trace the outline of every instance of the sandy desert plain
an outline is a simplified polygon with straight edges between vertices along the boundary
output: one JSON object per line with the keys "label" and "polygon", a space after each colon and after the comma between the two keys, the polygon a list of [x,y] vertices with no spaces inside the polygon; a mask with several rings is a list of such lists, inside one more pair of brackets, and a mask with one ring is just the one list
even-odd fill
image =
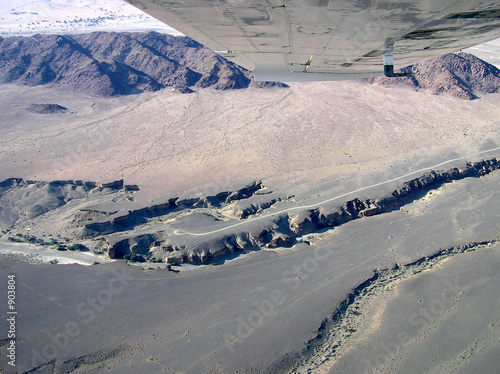
{"label": "sandy desert plain", "polygon": [[[475,373],[499,373],[500,306],[498,269],[500,264],[500,172],[495,170],[500,154],[500,94],[484,94],[472,101],[400,88],[357,82],[291,84],[286,88],[223,90],[202,89],[189,95],[166,90],[123,97],[99,98],[35,87],[2,84],[0,92],[0,181],[15,177],[34,181],[77,180],[107,183],[121,179],[141,189],[130,193],[100,189],[50,211],[47,219],[19,220],[14,230],[1,237],[0,288],[2,338],[9,330],[7,303],[8,275],[16,275],[16,367],[7,364],[10,339],[1,339],[0,366],[2,373]],[[224,191],[236,191],[261,181],[257,194],[214,206],[180,208],[110,235],[159,232],[171,246],[207,255],[207,246],[265,231],[273,243],[199,264],[187,261],[167,269],[151,262],[136,267],[124,260],[108,261],[101,255],[47,250],[62,263],[48,264],[50,257],[35,246],[8,242],[11,232],[35,232],[39,237],[75,235],[71,222],[82,209],[104,212],[131,211],[167,201],[212,196]],[[449,178],[422,190],[380,214],[361,214],[342,224],[316,230],[307,228],[312,210],[340,209],[350,214],[347,202],[374,201],[403,188],[405,182],[436,172],[455,170],[454,175],[481,161],[474,175]],[[26,111],[30,104],[53,103],[69,108],[64,113],[39,114]],[[282,222],[295,223],[295,232],[306,234],[279,241]],[[247,217],[240,213],[255,205]]]}

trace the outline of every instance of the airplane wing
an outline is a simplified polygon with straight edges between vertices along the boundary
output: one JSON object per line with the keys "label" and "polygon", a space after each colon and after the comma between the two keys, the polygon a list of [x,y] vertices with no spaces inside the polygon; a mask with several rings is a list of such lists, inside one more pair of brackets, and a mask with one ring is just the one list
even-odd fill
{"label": "airplane wing", "polygon": [[125,0],[133,5],[197,41],[231,61],[253,71],[256,80],[274,81],[329,80],[356,79],[381,75],[394,76],[394,60],[400,68],[428,58],[456,51],[500,37],[500,0],[263,0]]}

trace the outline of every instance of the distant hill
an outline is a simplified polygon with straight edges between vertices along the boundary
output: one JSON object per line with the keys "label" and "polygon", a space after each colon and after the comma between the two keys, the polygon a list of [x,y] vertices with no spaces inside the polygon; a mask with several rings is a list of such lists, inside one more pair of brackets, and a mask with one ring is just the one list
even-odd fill
{"label": "distant hill", "polygon": [[216,89],[232,89],[243,88],[253,85],[260,86],[273,85],[252,82],[252,73],[228,61],[189,38],[151,32],[143,33],[118,33],[96,32],[97,33],[74,35],[36,35],[32,37],[20,37],[0,38],[0,82],[34,85],[47,85],[60,89],[107,96],[138,93],[144,91],[155,91],[168,87],[174,88],[181,92],[191,92],[191,88],[212,87]]}
{"label": "distant hill", "polygon": [[462,99],[471,100],[478,98],[478,95],[482,93],[492,93],[499,92],[500,88],[500,70],[482,60],[468,53],[459,52],[449,54],[433,59],[426,60],[420,63],[400,69],[405,72],[413,71],[414,77],[406,77],[392,78],[380,77],[370,80],[371,83],[387,86],[402,86],[411,87],[417,90],[421,90],[435,95],[448,94]]}

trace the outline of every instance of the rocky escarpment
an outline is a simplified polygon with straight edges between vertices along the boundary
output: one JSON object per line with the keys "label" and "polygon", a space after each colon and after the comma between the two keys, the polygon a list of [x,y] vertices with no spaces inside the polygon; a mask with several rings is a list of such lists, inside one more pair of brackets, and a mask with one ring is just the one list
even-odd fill
{"label": "rocky escarpment", "polygon": [[113,193],[116,197],[120,196],[127,201],[132,199],[133,191],[136,191],[137,186],[125,185],[123,180],[120,180],[108,183],[103,183],[75,180],[59,180],[50,182],[25,180],[20,178],[10,178],[0,183],[0,228],[4,231],[12,229],[16,224],[32,220],[40,216],[48,214],[63,207],[69,203],[86,198],[89,199],[96,199],[100,196],[105,196]]}
{"label": "rocky escarpment", "polygon": [[467,100],[472,100],[485,93],[494,93],[500,91],[500,70],[494,66],[468,53],[459,52],[449,54],[436,58],[427,60],[401,69],[402,72],[412,72],[414,76],[393,78],[380,77],[370,80],[371,83],[386,86],[394,86],[409,87],[421,91],[437,95],[445,94]]}
{"label": "rocky escarpment", "polygon": [[0,82],[33,85],[47,85],[61,90],[106,96],[131,94],[147,91],[155,91],[169,87],[185,93],[198,88],[233,89],[244,88],[250,85],[259,87],[281,85],[274,83],[267,84],[253,82],[252,73],[226,60],[188,37],[178,37],[154,32],[140,33],[118,33],[97,32],[89,34],[69,35],[36,35],[32,37],[20,37],[0,38]]}
{"label": "rocky escarpment", "polygon": [[498,239],[489,241],[474,242],[459,246],[440,250],[432,255],[420,258],[408,264],[396,264],[391,268],[374,270],[374,275],[363,282],[353,289],[328,318],[324,319],[316,332],[316,336],[307,342],[303,350],[295,356],[294,360],[289,363],[289,373],[294,374],[319,371],[328,361],[334,361],[342,355],[347,348],[346,342],[359,328],[364,317],[360,311],[365,310],[368,303],[384,292],[388,292],[389,288],[414,275],[433,268],[448,258],[454,256],[469,252],[477,251],[498,243]]}
{"label": "rocky escarpment", "polygon": [[353,220],[388,212],[418,199],[429,191],[448,183],[470,177],[480,177],[500,168],[500,163],[496,158],[473,163],[467,163],[463,168],[455,168],[445,171],[431,171],[419,177],[406,182],[402,186],[386,196],[370,199],[361,199],[357,198],[348,201],[336,208],[331,208],[320,207],[312,209],[306,209],[299,213],[275,213],[276,218],[270,217],[261,224],[242,226],[237,230],[224,230],[219,234],[209,235],[198,241],[195,237],[187,239],[180,237],[172,237],[166,238],[163,247],[151,247],[152,257],[161,258],[172,263],[209,263],[228,254],[257,249],[264,247],[274,248],[295,245],[304,235],[319,232],[324,229],[338,226]]}
{"label": "rocky escarpment", "polygon": [[496,159],[486,160],[479,162],[466,164],[464,168],[454,168],[447,171],[431,171],[419,177],[406,182],[398,189],[394,190],[390,195],[375,199],[369,199],[361,200],[357,198],[347,202],[343,205],[335,212],[325,212],[320,208],[314,209],[303,215],[298,219],[291,219],[290,229],[295,234],[300,236],[327,227],[335,226],[358,218],[370,216],[383,213],[402,206],[417,199],[423,194],[427,193],[430,189],[435,189],[447,183],[463,179],[469,177],[480,177],[488,174],[495,170],[500,169],[500,162]]}
{"label": "rocky escarpment", "polygon": [[280,197],[263,186],[261,182],[255,182],[234,191],[227,191],[211,196],[189,198],[183,197],[167,198],[163,202],[147,206],[134,205],[134,195],[140,187],[133,185],[125,185],[122,180],[106,184],[78,181],[35,182],[18,179],[10,179],[0,183],[0,223],[4,240],[23,241],[45,245],[52,245],[60,250],[83,248],[115,258],[122,258],[143,261],[202,264],[221,262],[225,256],[266,248],[285,247],[308,241],[307,235],[321,232],[353,220],[385,213],[397,209],[422,197],[429,191],[448,183],[470,177],[482,177],[500,168],[500,162],[494,158],[443,171],[432,171],[404,183],[399,187],[386,195],[370,198],[355,198],[340,204],[321,204],[314,208],[302,207],[292,201],[294,197]]}
{"label": "rocky escarpment", "polygon": [[[136,185],[125,185],[123,180],[106,183],[67,180],[47,182],[11,178],[0,183],[0,227],[3,240],[53,246],[60,250],[84,248],[114,258],[122,258],[128,255],[143,255],[147,258],[151,257],[150,249],[162,244],[164,240],[163,230],[173,224],[184,215],[200,211],[216,220],[229,219],[228,216],[241,216],[251,211],[256,212],[266,208],[278,199],[269,200],[266,196],[271,193],[259,182],[252,183],[237,190],[225,191],[211,196],[187,198],[175,197],[150,206],[136,205],[135,200],[135,193],[141,189]],[[243,210],[235,208],[238,201],[255,201]],[[223,210],[227,207],[233,207],[228,211]]]}
{"label": "rocky escarpment", "polygon": [[114,233],[122,231],[131,230],[140,225],[147,223],[150,219],[165,216],[171,213],[189,209],[214,208],[220,208],[238,200],[247,199],[263,189],[262,182],[256,182],[236,191],[225,191],[213,196],[180,199],[179,197],[172,198],[164,203],[129,211],[124,214],[118,213],[109,219],[97,222],[93,222],[85,225],[82,233],[83,237],[93,237],[99,235]]}

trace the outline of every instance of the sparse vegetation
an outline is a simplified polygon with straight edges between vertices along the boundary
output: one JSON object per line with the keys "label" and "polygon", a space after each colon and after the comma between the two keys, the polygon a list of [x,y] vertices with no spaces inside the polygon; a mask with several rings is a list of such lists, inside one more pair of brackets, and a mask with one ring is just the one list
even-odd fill
{"label": "sparse vegetation", "polygon": [[124,259],[133,262],[144,262],[147,260],[141,255],[132,254],[128,254],[123,256]]}
{"label": "sparse vegetation", "polygon": [[[13,236],[10,236],[6,239],[11,242],[22,243],[30,243],[39,245],[44,246],[42,245],[47,245],[50,243],[47,243],[42,239],[35,236],[26,234],[27,235],[25,235],[21,233],[17,233]],[[57,243],[53,243],[51,244],[56,245],[59,243],[55,242]]]}
{"label": "sparse vegetation", "polygon": [[27,235],[25,237],[26,241],[30,242],[31,243],[35,243],[33,244],[37,243],[37,238],[35,236],[31,236]]}
{"label": "sparse vegetation", "polygon": [[86,246],[79,243],[75,243],[77,244],[73,244],[67,248],[69,249],[67,250],[74,251],[88,251],[88,248]]}
{"label": "sparse vegetation", "polygon": [[66,251],[67,249],[66,245],[59,245],[55,248],[59,251]]}

